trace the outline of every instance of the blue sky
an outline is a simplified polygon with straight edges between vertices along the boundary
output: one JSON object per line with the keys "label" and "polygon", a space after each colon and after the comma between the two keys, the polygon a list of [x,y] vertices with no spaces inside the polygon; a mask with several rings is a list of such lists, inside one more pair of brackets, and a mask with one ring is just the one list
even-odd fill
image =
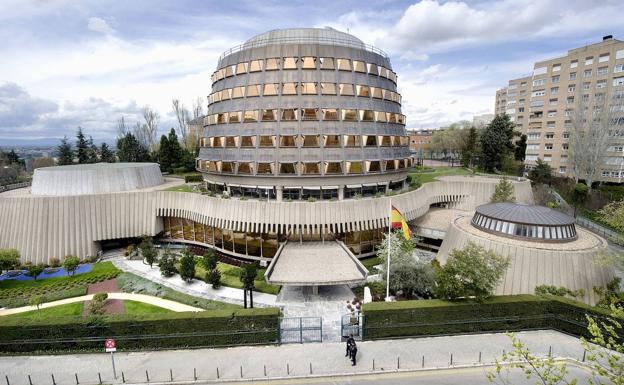
{"label": "blue sky", "polygon": [[164,132],[174,125],[170,99],[178,96],[189,108],[198,97],[204,98],[210,93],[210,76],[221,53],[259,33],[276,28],[328,26],[351,33],[389,53],[394,69],[399,74],[399,87],[409,128],[432,128],[479,114],[493,112],[495,90],[505,85],[507,80],[530,73],[534,62],[566,53],[567,49],[599,41],[607,33],[624,40],[624,25],[621,21],[621,1],[537,0],[444,2],[440,1],[248,1],[148,0],[105,1],[49,0],[0,0],[0,145],[27,141],[72,136],[79,124],[98,141],[110,141],[116,136],[115,123],[122,114],[131,123],[140,120],[140,108],[149,104],[161,114],[160,132]]}

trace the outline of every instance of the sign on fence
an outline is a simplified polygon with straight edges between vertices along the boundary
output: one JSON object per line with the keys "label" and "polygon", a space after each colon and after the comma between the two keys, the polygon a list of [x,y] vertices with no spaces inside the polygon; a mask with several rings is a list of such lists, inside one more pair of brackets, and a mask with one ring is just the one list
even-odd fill
{"label": "sign on fence", "polygon": [[105,342],[105,351],[107,352],[111,352],[111,353],[116,351],[116,341],[113,339],[106,339]]}

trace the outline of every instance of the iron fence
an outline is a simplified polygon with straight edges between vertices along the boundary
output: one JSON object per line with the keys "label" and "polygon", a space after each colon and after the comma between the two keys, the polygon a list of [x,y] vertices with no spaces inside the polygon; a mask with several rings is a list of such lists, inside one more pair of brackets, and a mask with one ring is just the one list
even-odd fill
{"label": "iron fence", "polygon": [[279,327],[279,341],[281,344],[290,343],[318,342],[322,342],[322,317],[285,317],[280,318]]}

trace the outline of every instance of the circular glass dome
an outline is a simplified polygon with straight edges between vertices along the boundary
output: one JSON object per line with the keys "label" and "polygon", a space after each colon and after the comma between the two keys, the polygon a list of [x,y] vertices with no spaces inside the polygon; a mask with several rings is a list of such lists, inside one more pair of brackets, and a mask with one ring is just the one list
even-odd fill
{"label": "circular glass dome", "polygon": [[471,222],[472,226],[487,232],[507,237],[540,242],[566,242],[575,240],[577,236],[574,218],[570,216],[547,207],[513,203],[493,203],[478,206]]}

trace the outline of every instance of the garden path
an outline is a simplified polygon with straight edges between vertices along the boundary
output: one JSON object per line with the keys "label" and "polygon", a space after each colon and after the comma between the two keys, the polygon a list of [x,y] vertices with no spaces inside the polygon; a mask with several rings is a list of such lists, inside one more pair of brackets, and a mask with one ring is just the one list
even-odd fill
{"label": "garden path", "polygon": [[[126,293],[109,293],[107,298],[118,300],[130,300],[149,304],[177,312],[186,312],[191,311],[195,312],[199,311],[203,311],[203,309],[156,297],[142,294]],[[47,308],[72,303],[92,300],[93,294],[59,300],[46,303],[40,305],[40,308]],[[36,306],[25,306],[23,307],[0,310],[0,316],[15,314],[20,313],[37,310]]]}

